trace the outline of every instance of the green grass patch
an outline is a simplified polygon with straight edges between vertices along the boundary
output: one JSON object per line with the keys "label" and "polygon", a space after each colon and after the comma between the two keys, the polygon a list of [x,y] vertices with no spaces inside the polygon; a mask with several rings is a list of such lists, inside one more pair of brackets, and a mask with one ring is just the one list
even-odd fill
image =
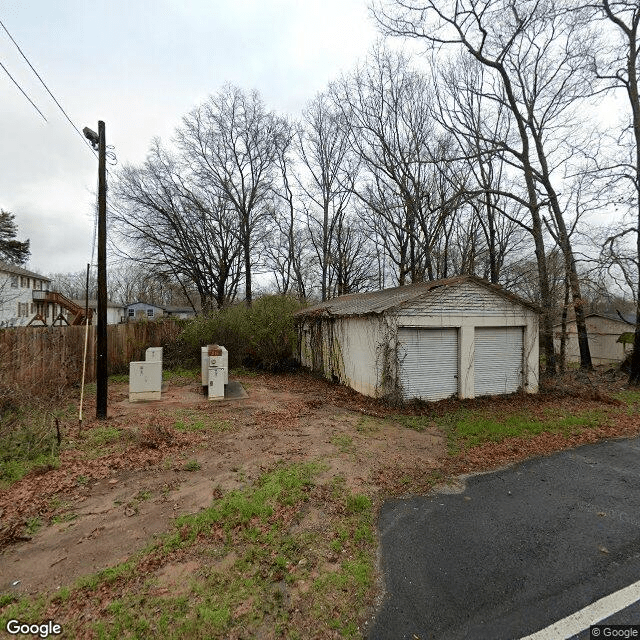
{"label": "green grass patch", "polygon": [[113,374],[108,377],[108,381],[112,383],[129,383],[129,375],[127,374]]}
{"label": "green grass patch", "polygon": [[331,438],[330,442],[335,446],[336,446],[341,453],[349,453],[353,451],[353,439],[351,436],[344,434],[334,434]]}
{"label": "green grass patch", "polygon": [[17,601],[19,597],[15,594],[11,593],[7,593],[3,594],[0,594],[0,609],[8,605]]}
{"label": "green grass patch", "polygon": [[254,378],[261,374],[259,371],[250,369],[241,366],[233,368],[229,371],[230,375],[234,377],[252,377]]}
{"label": "green grass patch", "polygon": [[373,417],[367,416],[361,416],[356,424],[356,431],[362,434],[367,435],[378,433],[382,428],[384,424],[384,421]]}
{"label": "green grass patch", "polygon": [[636,390],[627,389],[618,393],[614,395],[615,398],[623,402],[627,405],[627,413],[630,415],[640,412],[640,391]]}
{"label": "green grass patch", "polygon": [[84,396],[87,397],[92,397],[96,396],[97,392],[97,384],[95,383],[86,383],[84,387]]}
{"label": "green grass patch", "polygon": [[118,428],[110,426],[99,426],[85,432],[85,437],[90,446],[95,447],[103,447],[117,442],[121,437],[121,432]]}
{"label": "green grass patch", "polygon": [[558,433],[568,435],[601,425],[606,419],[605,413],[598,411],[587,411],[576,415],[566,414],[553,414],[549,413],[542,419],[525,414],[515,414],[499,417],[477,413],[462,409],[440,418],[435,419],[435,423],[444,430],[448,437],[450,453],[455,453],[461,449],[466,449],[489,442],[500,442],[508,438],[519,437],[531,437],[545,432]]}
{"label": "green grass patch", "polygon": [[[374,533],[374,507],[368,495],[351,494],[340,480],[330,483],[328,492],[316,486],[314,478],[325,466],[315,463],[279,466],[263,474],[255,483],[214,500],[208,509],[176,519],[174,530],[126,562],[83,579],[72,589],[61,590],[47,601],[5,598],[0,619],[4,625],[9,618],[37,620],[55,601],[58,619],[70,637],[89,634],[103,639],[156,637],[171,640],[229,637],[257,637],[273,634],[277,637],[303,638],[298,619],[291,618],[295,608],[303,612],[305,627],[328,631],[337,630],[343,638],[359,637],[358,625],[365,619],[371,602],[376,552]],[[200,559],[199,568],[180,579],[177,588],[165,593],[158,589],[158,580],[147,561],[165,557],[165,562],[174,562],[173,551],[189,548],[188,557]],[[298,525],[309,508],[325,510],[322,535],[314,529],[298,529]],[[85,607],[100,612],[98,619],[78,616]]]}
{"label": "green grass patch", "polygon": [[433,418],[426,416],[413,416],[397,415],[392,418],[401,425],[407,428],[420,432],[422,432],[433,425]]}
{"label": "green grass patch", "polygon": [[183,465],[183,469],[186,471],[191,471],[189,472],[197,471],[201,469],[201,464],[196,460],[190,460]]}
{"label": "green grass patch", "polygon": [[27,520],[25,526],[25,531],[27,535],[34,535],[42,527],[43,523],[41,519],[37,517],[32,517]]}
{"label": "green grass patch", "polygon": [[207,417],[200,419],[196,419],[193,417],[187,417],[182,420],[177,420],[174,424],[174,428],[179,431],[186,432],[196,432],[201,431],[222,432],[232,430],[234,427],[230,420],[222,420],[211,418],[207,416]]}
{"label": "green grass patch", "polygon": [[71,513],[63,513],[65,514],[54,515],[51,519],[51,524],[60,524],[74,521],[78,517],[77,514]]}

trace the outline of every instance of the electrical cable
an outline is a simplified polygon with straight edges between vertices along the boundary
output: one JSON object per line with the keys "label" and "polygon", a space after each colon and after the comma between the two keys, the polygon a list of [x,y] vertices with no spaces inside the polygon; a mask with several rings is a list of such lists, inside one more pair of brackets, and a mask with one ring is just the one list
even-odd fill
{"label": "electrical cable", "polygon": [[94,150],[90,143],[75,125],[59,102],[50,90],[40,75],[36,70],[1,20],[0,21],[0,25],[4,30],[22,56],[48,93],[62,112],[67,120],[85,143],[91,148],[95,156],[95,150]]}
{"label": "electrical cable", "polygon": [[2,62],[0,62],[0,65],[5,72],[9,77],[24,96],[31,104],[44,120],[46,123],[47,121],[45,116],[35,104],[9,72]]}
{"label": "electrical cable", "polygon": [[90,264],[93,267],[94,258],[97,241],[98,214],[99,202],[98,203],[99,195],[99,177],[97,178],[96,195],[96,202],[94,222],[94,226]]}

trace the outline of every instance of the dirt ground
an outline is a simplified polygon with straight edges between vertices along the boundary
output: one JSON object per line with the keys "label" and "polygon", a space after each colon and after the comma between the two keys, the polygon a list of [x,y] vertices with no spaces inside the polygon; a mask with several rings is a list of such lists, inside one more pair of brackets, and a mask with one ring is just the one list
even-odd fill
{"label": "dirt ground", "polygon": [[[199,384],[170,385],[161,401],[129,404],[126,384],[110,384],[108,420],[86,422],[78,435],[76,423],[62,424],[64,448],[59,468],[34,472],[0,493],[0,533],[6,548],[0,553],[0,592],[37,593],[73,584],[78,578],[113,565],[149,545],[156,535],[171,529],[175,516],[201,510],[225,492],[245,485],[279,462],[321,461],[327,465],[326,477],[341,475],[349,489],[377,497],[400,492],[419,492],[432,486],[434,470],[444,476],[495,467],[516,460],[603,438],[639,432],[638,416],[621,412],[606,426],[571,436],[544,433],[530,438],[513,438],[497,444],[486,444],[454,456],[448,455],[445,435],[435,425],[420,432],[383,418],[394,415],[398,410],[334,384],[304,374],[240,376],[248,397],[240,400],[204,401]],[[444,402],[410,407],[404,411],[436,416],[457,407],[481,408],[490,403],[497,413],[511,411],[516,404],[533,412],[605,409],[621,404],[609,395],[624,388],[623,377],[600,378],[599,386],[580,384],[555,389],[542,395]],[[178,565],[161,568],[160,579],[174,583],[194,568]],[[87,445],[93,435],[105,434],[92,451]],[[90,404],[84,408],[87,417],[96,411]]]}
{"label": "dirt ground", "polygon": [[[392,424],[383,425],[373,416],[363,414],[367,405],[376,405],[363,399],[364,407],[357,407],[360,397],[342,388],[332,403],[332,386],[310,378],[295,386],[293,379],[259,376],[242,379],[248,398],[213,402],[205,401],[196,382],[188,386],[169,386],[161,401],[129,404],[125,384],[110,385],[108,426],[121,430],[125,446],[100,457],[88,458],[73,446],[94,429],[106,426],[94,420],[84,426],[82,435],[76,436],[77,425],[65,425],[68,447],[61,455],[61,467],[41,474],[32,473],[0,494],[1,523],[17,522],[21,528],[33,517],[45,524],[26,539],[9,545],[0,556],[0,592],[15,589],[19,593],[33,593],[72,584],[78,578],[115,564],[148,544],[156,534],[169,530],[176,516],[206,508],[217,495],[245,485],[277,462],[287,463],[321,459],[327,466],[326,476],[342,475],[349,489],[371,494],[380,465],[424,465],[431,467],[446,454],[443,435],[435,428],[421,433]],[[176,422],[206,426],[199,431],[174,431]]]}

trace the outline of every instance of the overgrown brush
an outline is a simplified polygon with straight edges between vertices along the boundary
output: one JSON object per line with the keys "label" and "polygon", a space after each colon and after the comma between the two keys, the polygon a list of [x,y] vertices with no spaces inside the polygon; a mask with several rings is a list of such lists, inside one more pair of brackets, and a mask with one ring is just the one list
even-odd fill
{"label": "overgrown brush", "polygon": [[293,356],[296,345],[296,337],[293,314],[302,307],[301,303],[293,297],[284,295],[266,295],[254,301],[250,308],[241,303],[221,309],[208,316],[196,318],[185,328],[173,350],[178,353],[189,354],[188,361],[182,362],[183,366],[195,366],[199,364],[200,347],[208,344],[217,343],[225,346],[229,352],[229,367],[237,367],[242,365],[255,367],[271,371],[282,370],[293,365]]}
{"label": "overgrown brush", "polygon": [[0,416],[0,488],[7,486],[20,479],[30,471],[39,469],[44,470],[57,467],[59,463],[59,443],[58,432],[56,428],[56,415],[37,406],[24,406],[20,408],[12,408],[3,412]]}

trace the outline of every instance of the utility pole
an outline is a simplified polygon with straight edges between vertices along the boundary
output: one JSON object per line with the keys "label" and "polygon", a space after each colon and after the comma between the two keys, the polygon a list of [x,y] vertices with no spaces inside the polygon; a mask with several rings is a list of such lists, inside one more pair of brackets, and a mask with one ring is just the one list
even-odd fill
{"label": "utility pole", "polygon": [[107,364],[107,290],[106,257],[106,144],[105,125],[104,121],[98,121],[98,134],[86,127],[82,131],[98,151],[98,173],[98,259],[97,282],[98,288],[97,311],[97,352],[96,365],[97,387],[96,418],[104,420],[107,416],[108,369]]}

